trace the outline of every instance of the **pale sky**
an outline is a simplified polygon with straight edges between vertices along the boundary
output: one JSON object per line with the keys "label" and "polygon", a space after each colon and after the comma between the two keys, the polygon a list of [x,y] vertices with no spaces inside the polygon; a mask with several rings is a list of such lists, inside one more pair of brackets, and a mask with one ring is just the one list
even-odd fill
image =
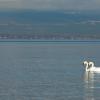
{"label": "pale sky", "polygon": [[30,9],[41,10],[95,10],[95,9],[99,10],[100,8],[100,0],[0,0],[0,9],[2,8],[6,9],[5,8],[9,9],[7,8],[11,8],[24,9],[22,8],[26,9]]}

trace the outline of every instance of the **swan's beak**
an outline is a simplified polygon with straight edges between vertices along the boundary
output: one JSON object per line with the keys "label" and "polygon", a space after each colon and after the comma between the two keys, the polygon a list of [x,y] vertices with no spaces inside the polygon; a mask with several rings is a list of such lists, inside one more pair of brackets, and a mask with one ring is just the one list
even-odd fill
{"label": "swan's beak", "polygon": [[85,65],[85,61],[83,61],[82,63],[83,67]]}

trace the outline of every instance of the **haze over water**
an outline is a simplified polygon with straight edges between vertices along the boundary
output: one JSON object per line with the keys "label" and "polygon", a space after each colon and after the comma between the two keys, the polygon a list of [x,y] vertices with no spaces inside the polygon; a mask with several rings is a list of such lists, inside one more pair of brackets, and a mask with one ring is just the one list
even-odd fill
{"label": "haze over water", "polygon": [[100,80],[100,75],[98,74],[91,74],[87,75],[84,70],[82,63],[85,60],[90,60],[95,61],[97,66],[99,66],[100,64],[100,55],[98,55],[100,50],[100,42],[70,42],[19,42],[0,42],[0,100],[99,100],[100,98],[99,94],[100,88],[100,83],[99,78]]}
{"label": "haze over water", "polygon": [[100,12],[98,11],[76,11],[72,10],[62,11],[44,11],[30,10],[26,9],[28,10],[14,10],[8,11],[10,10],[4,11],[0,11],[0,39],[35,39],[52,40],[84,40],[93,39],[91,40],[98,39],[99,41],[100,37],[100,27],[99,29],[100,23]]}

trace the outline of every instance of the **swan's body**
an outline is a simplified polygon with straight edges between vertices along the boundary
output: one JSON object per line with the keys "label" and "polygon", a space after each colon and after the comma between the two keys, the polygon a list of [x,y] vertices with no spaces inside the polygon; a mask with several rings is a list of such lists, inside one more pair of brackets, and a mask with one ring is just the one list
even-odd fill
{"label": "swan's body", "polygon": [[100,73],[100,67],[95,67],[93,62],[90,62],[84,61],[84,64],[86,68],[84,69],[88,72],[96,72]]}
{"label": "swan's body", "polygon": [[100,67],[95,67],[93,62],[89,62],[90,69],[88,70],[95,72],[100,72]]}

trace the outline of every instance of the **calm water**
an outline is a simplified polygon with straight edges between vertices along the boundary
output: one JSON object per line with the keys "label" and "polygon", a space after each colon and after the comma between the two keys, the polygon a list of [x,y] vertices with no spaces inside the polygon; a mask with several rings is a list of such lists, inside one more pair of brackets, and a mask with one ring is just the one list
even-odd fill
{"label": "calm water", "polygon": [[100,74],[84,73],[84,68],[82,64],[83,61],[88,59],[96,62],[96,66],[100,66],[100,42],[96,43],[90,42],[86,43],[78,42],[74,43],[74,42],[70,43],[70,42],[55,43],[51,42],[45,43],[47,42],[1,42],[0,45],[0,100],[100,100],[100,94],[99,96],[100,90]]}

